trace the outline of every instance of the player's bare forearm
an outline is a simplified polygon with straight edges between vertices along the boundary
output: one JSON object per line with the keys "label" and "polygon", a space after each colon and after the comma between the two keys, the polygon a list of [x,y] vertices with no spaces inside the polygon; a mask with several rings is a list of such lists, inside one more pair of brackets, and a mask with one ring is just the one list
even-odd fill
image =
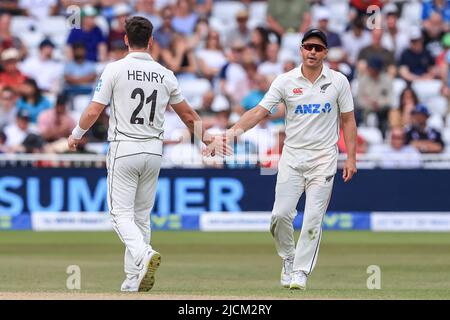
{"label": "player's bare forearm", "polygon": [[355,118],[353,110],[352,112],[343,113],[341,114],[344,138],[347,150],[347,154],[348,158],[356,160],[356,143],[357,131]]}
{"label": "player's bare forearm", "polygon": [[227,132],[227,138],[231,138],[239,136],[255,126],[263,119],[268,116],[269,112],[268,110],[259,105],[246,112],[242,116],[236,124],[231,128]]}
{"label": "player's bare forearm", "polygon": [[342,125],[343,132],[344,136],[344,140],[347,148],[347,159],[344,165],[343,170],[343,177],[345,183],[351,180],[353,176],[357,171],[356,166],[356,141],[357,133],[355,117],[353,111],[345,113],[341,113]]}
{"label": "player's bare forearm", "polygon": [[171,104],[174,110],[185,124],[191,133],[196,137],[208,145],[211,141],[210,137],[205,133],[205,129],[203,125],[200,117],[196,111],[191,108],[185,100],[177,104]]}
{"label": "player's bare forearm", "polygon": [[80,118],[79,125],[83,130],[89,130],[92,126],[97,120],[103,111],[105,107],[105,105],[95,102],[91,102],[89,106],[85,109]]}

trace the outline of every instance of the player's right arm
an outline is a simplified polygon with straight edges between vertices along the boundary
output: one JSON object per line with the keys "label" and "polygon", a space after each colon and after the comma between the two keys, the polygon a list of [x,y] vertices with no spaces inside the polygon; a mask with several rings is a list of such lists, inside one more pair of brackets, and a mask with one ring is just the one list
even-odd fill
{"label": "player's right arm", "polygon": [[283,80],[279,75],[273,82],[263,98],[259,104],[255,107],[244,113],[237,123],[231,128],[227,132],[227,137],[228,139],[236,137],[244,133],[249,130],[255,126],[263,119],[269,115],[271,110],[278,105],[283,98]]}

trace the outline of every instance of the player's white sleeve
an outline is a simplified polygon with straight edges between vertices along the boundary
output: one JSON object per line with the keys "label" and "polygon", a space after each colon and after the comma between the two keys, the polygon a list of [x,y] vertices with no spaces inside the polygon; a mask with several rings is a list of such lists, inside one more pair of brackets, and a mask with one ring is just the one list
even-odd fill
{"label": "player's white sleeve", "polygon": [[354,105],[352,93],[351,91],[349,82],[346,77],[342,75],[341,78],[341,87],[339,91],[338,100],[338,106],[341,113],[343,113],[350,112],[354,110]]}
{"label": "player's white sleeve", "polygon": [[276,107],[283,98],[283,92],[282,81],[279,76],[272,82],[272,83],[269,89],[266,93],[263,98],[259,103],[261,106],[271,112],[274,107]]}
{"label": "player's white sleeve", "polygon": [[94,95],[93,96],[92,101],[105,105],[107,105],[110,103],[113,91],[114,79],[113,69],[111,65],[107,65],[100,78],[94,91]]}
{"label": "player's white sleeve", "polygon": [[184,99],[179,87],[178,81],[174,74],[172,73],[171,72],[171,76],[169,79],[169,83],[168,87],[169,91],[169,104],[174,105],[172,104],[177,104],[183,101]]}

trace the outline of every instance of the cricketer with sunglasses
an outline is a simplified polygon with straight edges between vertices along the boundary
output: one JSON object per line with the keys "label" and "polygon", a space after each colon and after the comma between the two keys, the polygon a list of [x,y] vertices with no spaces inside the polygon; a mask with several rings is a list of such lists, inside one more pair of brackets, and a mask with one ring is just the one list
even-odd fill
{"label": "cricketer with sunglasses", "polygon": [[[281,286],[292,289],[305,289],[308,275],[312,272],[316,263],[322,234],[322,222],[331,197],[334,176],[337,170],[339,127],[339,117],[342,121],[343,132],[348,154],[343,170],[343,179],[347,183],[356,172],[356,139],[357,131],[355,122],[353,101],[349,82],[343,74],[330,69],[323,63],[328,51],[326,34],[317,29],[311,29],[303,35],[300,51],[303,61],[300,66],[277,77],[260,103],[254,108],[246,112],[240,119],[227,133],[227,139],[232,139],[250,129],[269,114],[272,109],[283,101],[286,107],[285,127],[286,137],[281,158],[279,163],[271,225],[271,230],[279,256],[283,259],[281,277]],[[303,192],[307,193],[301,234],[295,247],[293,221],[297,213],[296,207]]]}

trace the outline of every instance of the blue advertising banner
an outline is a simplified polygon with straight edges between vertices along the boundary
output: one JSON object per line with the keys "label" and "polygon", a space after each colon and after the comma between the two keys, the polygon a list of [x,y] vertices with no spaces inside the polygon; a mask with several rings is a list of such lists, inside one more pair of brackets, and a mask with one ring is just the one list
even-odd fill
{"label": "blue advertising banner", "polygon": [[[260,175],[259,169],[163,169],[160,174],[154,211],[160,217],[167,217],[174,214],[197,214],[207,211],[225,211],[229,212],[252,211],[271,211],[273,204],[276,175]],[[107,187],[105,169],[87,168],[76,169],[52,168],[0,168],[0,215],[14,216],[37,211],[42,212],[80,211],[99,212],[108,211],[106,199]],[[450,201],[448,201],[448,181],[450,181],[450,170],[360,170],[350,183],[344,184],[339,171],[336,176],[333,195],[329,207],[329,212],[411,211],[450,211]],[[301,212],[304,207],[304,196],[297,207]]]}

